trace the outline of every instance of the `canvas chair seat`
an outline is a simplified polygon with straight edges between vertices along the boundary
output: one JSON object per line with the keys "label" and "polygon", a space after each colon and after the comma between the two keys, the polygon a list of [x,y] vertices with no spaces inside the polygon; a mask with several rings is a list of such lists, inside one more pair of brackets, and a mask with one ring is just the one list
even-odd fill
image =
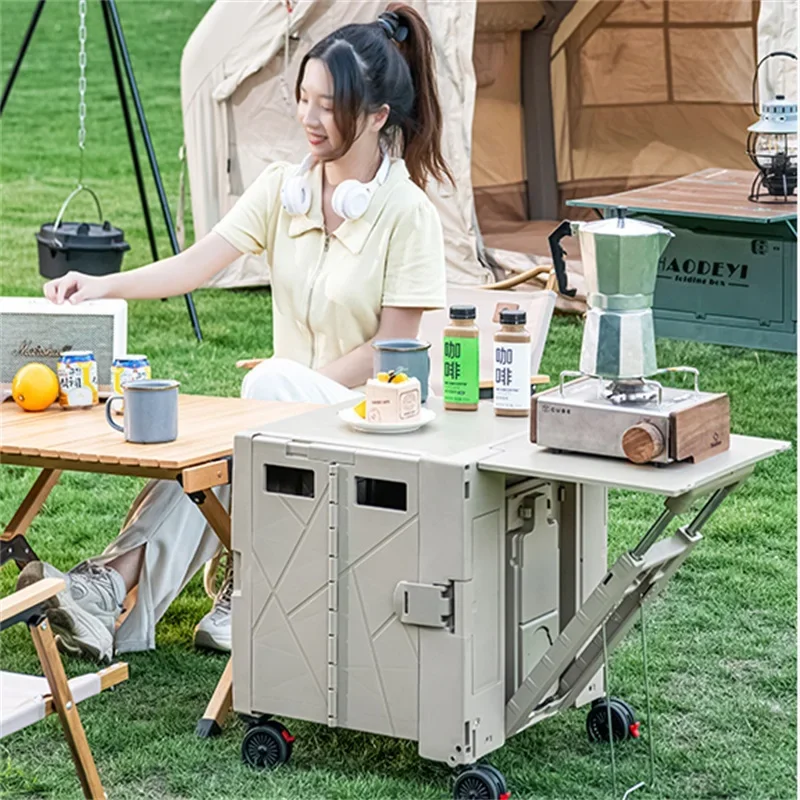
{"label": "canvas chair seat", "polygon": [[[43,677],[0,671],[0,739],[18,731],[43,719],[52,711],[52,698],[47,679]],[[96,672],[70,679],[68,683],[74,702],[79,703],[89,697],[99,694],[102,688],[100,675]]]}

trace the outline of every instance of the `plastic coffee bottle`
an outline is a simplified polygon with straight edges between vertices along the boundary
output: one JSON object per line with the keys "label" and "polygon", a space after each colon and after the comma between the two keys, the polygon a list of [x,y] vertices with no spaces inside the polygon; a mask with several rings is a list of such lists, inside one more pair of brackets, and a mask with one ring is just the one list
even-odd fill
{"label": "plastic coffee bottle", "polygon": [[493,403],[496,416],[529,416],[531,400],[530,380],[531,376],[531,337],[526,327],[526,311],[506,309],[500,312],[499,319],[501,327],[494,335],[494,382]]}
{"label": "plastic coffee bottle", "polygon": [[444,331],[443,368],[443,382],[444,408],[448,410],[474,411],[478,409],[479,399],[479,329],[476,323],[476,307],[469,305],[455,305],[450,307],[450,322]]}

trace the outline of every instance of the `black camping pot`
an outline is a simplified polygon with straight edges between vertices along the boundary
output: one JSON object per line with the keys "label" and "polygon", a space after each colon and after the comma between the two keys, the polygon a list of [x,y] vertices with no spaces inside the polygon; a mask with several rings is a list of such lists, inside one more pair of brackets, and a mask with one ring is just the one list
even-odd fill
{"label": "black camping pot", "polygon": [[87,187],[79,186],[67,199],[61,209],[55,222],[43,224],[36,234],[38,245],[39,271],[42,276],[49,279],[61,277],[71,270],[93,275],[104,275],[120,271],[124,252],[130,249],[130,245],[124,240],[124,233],[107,221],[99,223],[73,222],[61,222],[68,204],[80,191],[87,190],[94,198],[101,221],[102,213],[99,202],[94,192]]}

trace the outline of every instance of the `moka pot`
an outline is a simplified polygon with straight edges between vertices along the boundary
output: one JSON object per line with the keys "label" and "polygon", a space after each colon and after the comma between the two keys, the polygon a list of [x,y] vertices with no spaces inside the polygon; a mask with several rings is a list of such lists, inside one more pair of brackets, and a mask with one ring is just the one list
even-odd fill
{"label": "moka pot", "polygon": [[643,378],[657,371],[652,309],[659,259],[674,234],[662,226],[624,217],[624,210],[620,209],[617,217],[589,222],[563,222],[550,238],[554,261],[564,256],[558,243],[563,236],[577,234],[579,241],[588,304],[580,358],[580,371],[586,375],[611,380]]}

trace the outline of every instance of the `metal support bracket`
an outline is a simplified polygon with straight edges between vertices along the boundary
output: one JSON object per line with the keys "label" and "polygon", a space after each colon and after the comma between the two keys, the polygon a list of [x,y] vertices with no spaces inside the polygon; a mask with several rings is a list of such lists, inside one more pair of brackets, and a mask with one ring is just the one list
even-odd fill
{"label": "metal support bracket", "polygon": [[703,539],[699,531],[726,497],[741,481],[741,476],[729,476],[727,485],[710,487],[711,495],[689,523],[668,538],[657,541],[677,514],[687,510],[688,503],[667,501],[665,509],[634,548],[622,554],[527,676],[506,705],[506,737],[511,736],[571,705],[603,663],[603,633],[605,629],[608,653],[619,643],[633,624],[641,604],[654,598],[666,585],[691,551]]}
{"label": "metal support bracket", "polygon": [[[199,490],[186,493],[186,496],[196,505],[202,505],[205,500],[205,490]],[[184,485],[183,476],[179,473],[176,478],[176,480],[183,489]]]}
{"label": "metal support bracket", "polygon": [[7,619],[0,623],[0,632],[5,630],[16,624],[23,623],[29,626],[36,626],[42,622],[46,617],[45,611],[43,602],[31,607],[24,609],[17,614]]}
{"label": "metal support bracket", "polygon": [[21,570],[29,562],[40,560],[24,536],[20,535],[8,540],[0,540],[0,566],[2,566],[8,561],[13,559]]}
{"label": "metal support bracket", "polygon": [[201,505],[205,502],[206,496],[205,491],[198,491],[192,492],[187,495],[192,502],[197,505]]}

